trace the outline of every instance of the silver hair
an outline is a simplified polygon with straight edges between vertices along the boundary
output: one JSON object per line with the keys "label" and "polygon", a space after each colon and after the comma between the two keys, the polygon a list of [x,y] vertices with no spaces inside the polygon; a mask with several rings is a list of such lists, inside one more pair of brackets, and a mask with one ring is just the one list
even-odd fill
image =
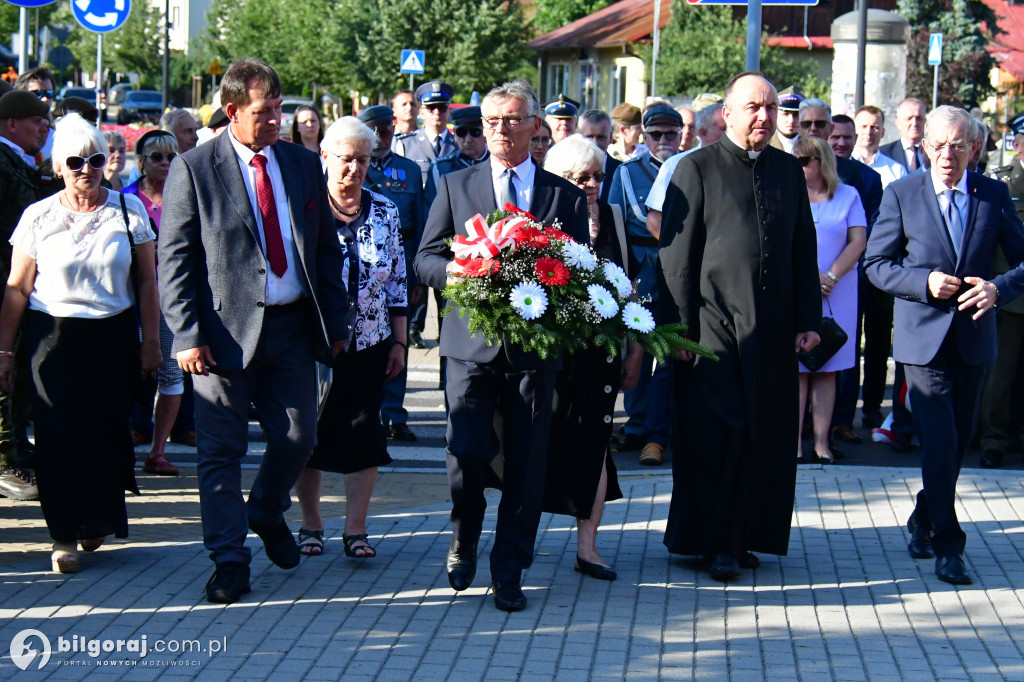
{"label": "silver hair", "polygon": [[928,113],[925,118],[924,137],[928,138],[930,130],[936,127],[948,128],[954,127],[970,139],[976,139],[975,127],[969,114],[963,109],[949,105],[940,105]]}
{"label": "silver hair", "polygon": [[602,167],[606,154],[589,139],[577,133],[565,138],[550,148],[544,162],[544,169],[556,175],[566,178],[570,175],[575,175],[585,171],[596,162]]}
{"label": "silver hair", "polygon": [[55,172],[63,169],[65,161],[69,156],[78,156],[87,157],[98,152],[106,156],[110,155],[107,143],[99,129],[85,120],[78,112],[70,112],[58,121],[55,128],[51,157]]}
{"label": "silver hair", "polygon": [[973,116],[971,116],[972,122],[974,138],[979,141],[984,145],[986,144],[989,133],[988,125],[983,121]]}
{"label": "silver hair", "polygon": [[500,100],[517,99],[526,103],[529,116],[539,116],[542,112],[535,92],[531,85],[524,79],[516,79],[505,83],[490,90],[483,99],[482,105],[493,100]]}
{"label": "silver hair", "polygon": [[826,110],[828,119],[831,120],[832,116],[832,111],[830,105],[818,98],[807,98],[802,101],[799,106],[799,111],[802,113],[805,109],[812,108],[822,108]]}
{"label": "silver hair", "polygon": [[164,113],[160,120],[159,128],[162,130],[176,134],[175,128],[180,120],[187,116],[192,120],[194,125],[198,124],[193,116],[187,110],[178,108]]}
{"label": "silver hair", "polygon": [[724,104],[720,102],[705,107],[696,113],[696,122],[698,131],[710,129],[709,128],[713,121],[715,113],[724,109]]}
{"label": "silver hair", "polygon": [[376,132],[354,116],[345,116],[334,122],[326,131],[319,147],[325,151],[331,151],[339,144],[346,141],[366,142],[370,145],[371,151],[376,147],[378,140]]}
{"label": "silver hair", "polygon": [[103,136],[108,145],[108,149],[114,145],[118,145],[126,148],[126,141],[122,135],[114,131],[104,131]]}
{"label": "silver hair", "polygon": [[599,109],[589,109],[580,116],[580,122],[586,121],[589,125],[598,125],[606,122],[611,126],[611,119],[608,113]]}

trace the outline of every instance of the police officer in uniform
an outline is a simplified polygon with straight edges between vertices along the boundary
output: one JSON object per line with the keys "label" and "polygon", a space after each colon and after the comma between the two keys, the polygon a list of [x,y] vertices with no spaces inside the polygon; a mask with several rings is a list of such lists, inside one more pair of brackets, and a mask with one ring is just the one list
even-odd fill
{"label": "police officer in uniform", "polygon": [[418,131],[418,117],[419,107],[414,92],[410,90],[399,90],[392,99],[391,105],[395,116],[395,132],[392,144],[392,151],[401,154],[404,140],[415,136]]}
{"label": "police officer in uniform", "polygon": [[[985,468],[1000,468],[1005,454],[1012,444],[1010,429],[1015,424],[1019,427],[1020,420],[1011,417],[1011,397],[1020,388],[1016,379],[1024,346],[1024,298],[997,307],[997,332],[998,352],[982,401],[980,441],[983,452],[980,465]],[[1024,113],[1007,122],[1014,135],[1012,146],[1017,155],[1010,165],[992,169],[994,176],[1007,184],[1014,205],[1020,217],[1024,219],[1024,132]],[[993,266],[993,275],[999,275],[1010,269],[1001,248],[996,249]]]}
{"label": "police officer in uniform", "polygon": [[[370,106],[358,114],[358,118],[377,133],[378,138],[364,182],[364,186],[387,197],[398,207],[405,256],[410,308],[417,305],[425,298],[426,287],[415,277],[412,262],[418,248],[426,215],[419,169],[417,164],[392,152],[391,147],[394,134],[393,110],[387,105]],[[388,437],[402,441],[413,441],[417,438],[407,425],[408,414],[403,405],[406,390],[407,370],[403,371],[385,384],[385,396],[381,412],[382,422]]]}
{"label": "police officer in uniform", "polygon": [[545,106],[545,119],[552,131],[552,144],[556,143],[576,132],[580,103],[567,97],[563,94],[559,94],[558,99]]}
{"label": "police officer in uniform", "polygon": [[[642,124],[648,151],[625,162],[617,168],[611,182],[608,201],[621,207],[626,219],[627,240],[635,257],[640,264],[638,290],[640,297],[657,297],[656,277],[659,241],[648,233],[646,199],[664,161],[677,153],[683,124],[681,115],[668,104],[659,103],[648,107],[643,113]],[[625,437],[619,444],[619,451],[642,450],[639,462],[654,466],[662,464],[664,451],[669,441],[673,406],[671,363],[659,364],[652,375],[653,358],[645,352],[640,378],[635,388],[625,392],[624,403],[628,418],[625,428]]]}
{"label": "police officer in uniform", "polygon": [[416,134],[395,142],[395,152],[415,162],[421,170],[421,186],[426,184],[428,170],[431,162],[457,151],[453,134],[447,129],[451,100],[454,93],[452,86],[440,81],[432,81],[423,84],[414,92],[419,103],[423,126]]}

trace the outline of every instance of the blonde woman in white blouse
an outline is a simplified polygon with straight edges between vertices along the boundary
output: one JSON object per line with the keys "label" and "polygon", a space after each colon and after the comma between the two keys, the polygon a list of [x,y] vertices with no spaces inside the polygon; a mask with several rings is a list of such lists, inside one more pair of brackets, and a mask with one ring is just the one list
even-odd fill
{"label": "blonde woman in white blouse", "polygon": [[[132,392],[140,371],[153,372],[160,364],[154,236],[139,199],[100,187],[109,147],[101,134],[76,114],[69,114],[57,124],[52,153],[54,172],[64,178],[65,190],[27,207],[12,237],[12,267],[0,314],[0,386],[10,391],[14,375],[13,348],[18,332],[34,386],[33,415],[40,505],[53,542],[52,570],[68,574],[79,571],[78,544],[86,551],[95,551],[108,535],[128,536],[124,490],[138,491],[134,477],[135,459],[128,426]],[[128,229],[135,244],[135,281]],[[143,338],[140,351],[138,333],[140,319]]]}

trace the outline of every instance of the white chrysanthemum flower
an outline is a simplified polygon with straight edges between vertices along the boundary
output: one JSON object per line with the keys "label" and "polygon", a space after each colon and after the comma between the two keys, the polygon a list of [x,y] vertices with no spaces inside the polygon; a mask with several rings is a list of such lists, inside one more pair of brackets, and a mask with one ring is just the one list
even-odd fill
{"label": "white chrysanthemum flower", "polygon": [[626,274],[621,267],[612,262],[608,261],[603,265],[603,273],[605,277],[615,288],[620,297],[624,297],[629,296],[632,292],[632,285]]}
{"label": "white chrysanthemum flower", "polygon": [[604,287],[598,284],[591,284],[587,289],[592,304],[603,319],[609,319],[615,316],[619,309],[618,304],[611,292]]}
{"label": "white chrysanthemum flower", "polygon": [[583,245],[576,242],[566,242],[563,253],[565,260],[569,265],[589,271],[595,270],[597,266],[597,259],[594,253],[590,249]]}
{"label": "white chrysanthemum flower", "polygon": [[624,306],[623,313],[623,320],[625,324],[629,329],[644,333],[648,333],[654,330],[655,326],[655,322],[653,316],[650,311],[638,303],[634,302],[629,302]]}
{"label": "white chrysanthemum flower", "polygon": [[545,311],[548,305],[547,296],[542,286],[535,282],[523,282],[515,286],[510,293],[510,303],[524,319],[531,320],[539,318]]}

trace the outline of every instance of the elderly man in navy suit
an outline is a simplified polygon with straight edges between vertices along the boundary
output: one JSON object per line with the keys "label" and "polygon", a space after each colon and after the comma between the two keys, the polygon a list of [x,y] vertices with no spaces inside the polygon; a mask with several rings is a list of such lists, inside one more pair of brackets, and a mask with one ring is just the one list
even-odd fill
{"label": "elderly man in navy suit", "polygon": [[[468,319],[454,311],[441,326],[440,353],[447,361],[446,397],[449,407],[447,434],[447,466],[452,499],[451,521],[453,532],[447,563],[448,582],[456,592],[467,589],[475,576],[477,547],[486,508],[484,493],[490,463],[501,449],[504,456],[501,496],[490,563],[496,608],[515,612],[527,606],[521,587],[521,571],[531,566],[541,513],[554,380],[561,363],[559,357],[545,360],[509,342],[490,346],[482,336],[469,333]],[[488,161],[441,177],[415,261],[416,271],[421,280],[439,291],[447,285],[454,262],[449,243],[455,235],[467,236],[465,223],[476,214],[486,215],[511,202],[549,225],[558,218],[564,230],[581,243],[589,238],[585,194],[575,186],[533,164],[528,145],[540,128],[540,108],[533,90],[526,81],[516,80],[490,90],[480,106],[489,155]],[[496,416],[500,418],[500,433],[495,431]]]}
{"label": "elderly man in navy suit", "polygon": [[[974,430],[986,377],[996,353],[996,319],[991,310],[1024,294],[1024,229],[1004,184],[967,171],[967,162],[978,147],[968,113],[952,106],[940,106],[926,116],[924,144],[931,168],[889,184],[865,254],[865,268],[871,283],[895,296],[893,357],[904,364],[915,423],[923,444],[922,465],[923,490],[918,493],[915,509],[907,523],[912,537],[907,549],[914,558],[936,558],[936,575],[940,580],[957,585],[972,583],[963,558],[966,540],[955,511],[955,490],[961,464]],[[1001,246],[1011,267],[1007,273],[992,278],[994,252]]]}
{"label": "elderly man in navy suit", "polygon": [[[197,470],[204,540],[217,569],[205,588],[210,602],[232,603],[249,591],[250,550],[244,544],[248,528],[260,535],[268,558],[281,568],[293,568],[299,564],[299,552],[282,514],[290,507],[290,492],[312,451],[317,427],[315,358],[326,363],[343,348],[348,334],[346,291],[340,276],[344,259],[336,232],[318,156],[300,146],[280,141],[281,89],[277,73],[266,63],[250,57],[234,63],[222,79],[221,100],[230,125],[227,133],[176,158],[166,184],[159,243],[159,274],[162,308],[172,333],[179,367],[194,376],[198,449]],[[247,502],[241,492],[241,461],[247,451],[249,403],[258,408],[267,434],[267,447]]]}

